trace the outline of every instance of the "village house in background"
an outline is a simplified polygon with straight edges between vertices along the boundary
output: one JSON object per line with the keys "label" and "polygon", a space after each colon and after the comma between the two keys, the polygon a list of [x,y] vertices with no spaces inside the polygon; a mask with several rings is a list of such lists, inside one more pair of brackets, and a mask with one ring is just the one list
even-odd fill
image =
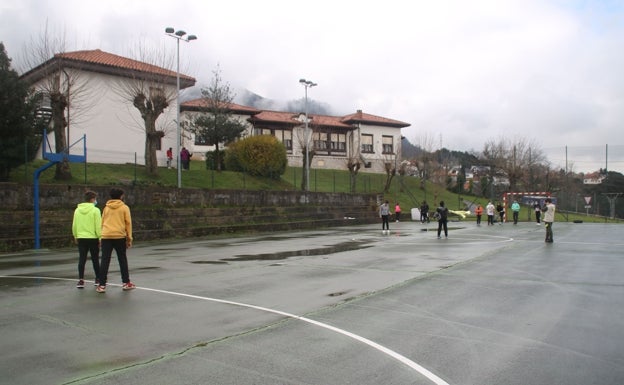
{"label": "village house in background", "polygon": [[[65,126],[66,149],[86,135],[87,161],[95,163],[132,163],[145,164],[146,136],[158,137],[156,156],[159,167],[166,167],[166,151],[169,147],[176,148],[176,71],[98,50],[87,50],[57,54],[52,58],[22,75],[36,89],[44,89],[43,84],[58,86],[58,91],[67,97],[68,105],[65,109]],[[400,160],[401,144],[401,128],[408,127],[407,123],[358,111],[352,114],[344,116],[308,114],[308,123],[311,147],[314,152],[311,168],[346,169],[349,161],[356,160],[362,164],[361,171],[384,173],[388,165]],[[229,107],[233,115],[248,127],[244,135],[273,135],[286,146],[289,166],[302,166],[303,158],[302,150],[305,137],[305,114],[288,112],[261,110],[231,103]],[[202,138],[195,137],[186,127],[186,123],[205,108],[205,99],[196,99],[181,103],[181,133],[180,148],[185,147],[199,159],[214,148]],[[156,117],[154,133],[147,130],[144,118],[145,111],[140,111],[131,93],[144,88],[147,98],[162,95],[167,102],[167,107]],[[180,73],[180,89],[192,87],[197,81],[192,77]],[[54,135],[48,131],[50,145],[55,146]]]}

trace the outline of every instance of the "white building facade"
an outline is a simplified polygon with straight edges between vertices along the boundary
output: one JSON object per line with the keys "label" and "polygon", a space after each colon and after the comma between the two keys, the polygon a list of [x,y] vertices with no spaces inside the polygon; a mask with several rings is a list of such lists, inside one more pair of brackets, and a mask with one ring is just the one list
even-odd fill
{"label": "white building facade", "polygon": [[[153,95],[164,95],[168,105],[155,120],[156,133],[160,138],[157,154],[158,166],[166,166],[166,149],[173,148],[174,167],[176,167],[177,99],[176,72],[160,67],[98,50],[88,50],[59,54],[22,75],[33,87],[45,94],[55,87],[68,98],[69,106],[65,110],[67,145],[71,146],[85,138],[87,162],[119,164],[128,163],[145,164],[146,132],[144,116],[134,104],[134,96],[139,91],[149,99]],[[347,170],[347,163],[361,163],[360,171],[381,173],[396,166],[400,158],[402,134],[400,128],[409,127],[408,123],[365,113],[360,110],[353,114],[342,116],[308,114],[308,137],[312,159],[311,168]],[[232,103],[228,106],[232,115],[247,127],[244,136],[272,134],[286,146],[289,166],[301,167],[303,163],[303,151],[306,141],[305,114],[257,109]],[[185,147],[195,155],[192,159],[201,159],[206,152],[214,150],[214,146],[208,146],[185,128],[196,115],[206,112],[205,99],[196,99],[180,104],[180,148]],[[194,78],[180,73],[180,89],[195,85]],[[54,152],[54,135],[48,131],[49,151]],[[83,145],[70,148],[69,153],[82,155]]]}

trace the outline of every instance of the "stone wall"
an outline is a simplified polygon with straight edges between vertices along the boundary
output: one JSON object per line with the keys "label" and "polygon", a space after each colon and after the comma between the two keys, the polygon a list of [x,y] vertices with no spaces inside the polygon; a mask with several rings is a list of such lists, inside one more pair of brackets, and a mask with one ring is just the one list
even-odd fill
{"label": "stone wall", "polygon": [[[133,223],[133,234],[136,241],[204,236],[218,234],[250,232],[280,231],[378,222],[377,209],[377,196],[373,194],[323,193],[306,193],[298,191],[257,191],[185,189],[137,186],[123,186],[125,201],[131,208]],[[74,210],[77,204],[83,201],[85,186],[41,185],[39,191],[40,218],[39,222],[40,244],[42,248],[72,247],[71,224]],[[32,186],[15,184],[0,184],[0,197],[3,203],[0,209],[0,252],[14,251],[34,248],[34,203]],[[88,188],[98,193],[98,207],[104,208],[111,186],[92,186]]]}
{"label": "stone wall", "polygon": [[[246,206],[290,206],[306,204],[316,206],[366,205],[376,202],[376,194],[327,193],[292,191],[258,191],[236,190],[182,189],[152,186],[91,186],[87,187],[71,185],[39,185],[39,204],[41,210],[72,209],[79,203],[83,201],[84,192],[88,189],[97,192],[99,205],[101,208],[108,199],[111,187],[117,187],[125,190],[125,202],[130,206],[195,207]],[[0,183],[0,199],[2,203],[0,210],[32,210],[34,206],[33,186],[10,183]]]}

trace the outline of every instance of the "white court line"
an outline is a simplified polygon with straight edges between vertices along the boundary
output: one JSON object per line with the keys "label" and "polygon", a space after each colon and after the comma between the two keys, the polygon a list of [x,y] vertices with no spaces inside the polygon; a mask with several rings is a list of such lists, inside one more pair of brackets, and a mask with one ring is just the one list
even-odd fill
{"label": "white court line", "polygon": [[[165,294],[226,304],[253,309],[276,314],[291,318],[312,324],[343,335],[370,346],[404,364],[418,372],[436,385],[449,385],[448,383],[427,369],[413,361],[402,355],[373,341],[345,330],[317,321],[308,318],[277,310],[249,304],[214,298],[150,288],[142,287],[137,287],[138,290],[142,290]],[[0,278],[40,279],[49,280],[60,280],[73,281],[72,279],[49,277],[25,276],[10,276],[0,275]],[[119,286],[121,285],[108,284],[114,286]]]}

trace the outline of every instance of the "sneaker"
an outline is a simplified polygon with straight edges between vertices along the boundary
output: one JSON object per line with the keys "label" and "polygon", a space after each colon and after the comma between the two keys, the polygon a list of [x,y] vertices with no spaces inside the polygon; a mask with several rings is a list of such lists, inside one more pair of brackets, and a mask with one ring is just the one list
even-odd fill
{"label": "sneaker", "polygon": [[106,291],[106,286],[98,285],[96,288],[96,292],[101,293],[105,293]]}
{"label": "sneaker", "polygon": [[84,280],[81,279],[77,282],[76,287],[76,288],[80,289],[84,288],[85,284],[84,285]]}
{"label": "sneaker", "polygon": [[131,290],[136,288],[136,284],[135,286],[132,282],[127,282],[122,285],[122,290],[127,291],[127,290]]}

